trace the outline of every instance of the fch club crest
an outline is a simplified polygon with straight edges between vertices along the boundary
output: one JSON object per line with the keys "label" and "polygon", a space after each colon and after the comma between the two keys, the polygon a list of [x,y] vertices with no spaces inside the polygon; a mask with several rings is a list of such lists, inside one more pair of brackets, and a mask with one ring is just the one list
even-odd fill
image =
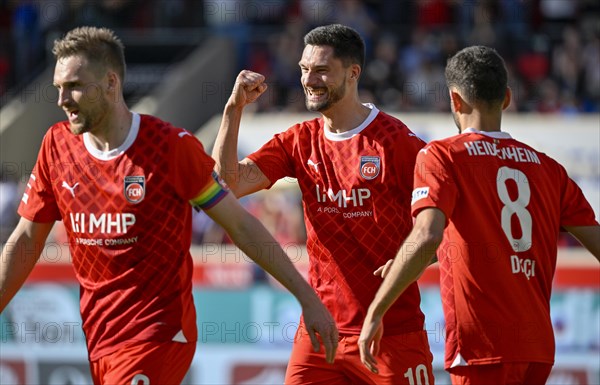
{"label": "fch club crest", "polygon": [[380,173],[380,156],[361,156],[360,160],[360,164],[359,168],[360,174],[364,179],[369,180],[375,179]]}
{"label": "fch club crest", "polygon": [[128,202],[135,204],[140,203],[143,199],[145,195],[145,176],[126,176],[124,180],[124,195]]}

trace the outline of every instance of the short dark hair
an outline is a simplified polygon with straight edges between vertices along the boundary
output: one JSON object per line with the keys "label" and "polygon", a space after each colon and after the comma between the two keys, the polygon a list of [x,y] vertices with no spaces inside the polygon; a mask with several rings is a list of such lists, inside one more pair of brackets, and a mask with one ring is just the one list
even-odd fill
{"label": "short dark hair", "polygon": [[456,87],[469,102],[485,102],[489,104],[494,104],[503,101],[506,93],[508,77],[506,67],[504,61],[500,55],[492,48],[484,46],[472,46],[463,49],[448,60],[445,72],[446,79],[448,87]]}
{"label": "short dark hair", "polygon": [[365,45],[364,41],[358,32],[351,28],[340,24],[333,24],[314,28],[304,36],[304,45],[327,46],[331,46],[334,51],[334,56],[342,61],[343,65],[347,67],[352,64],[358,64],[362,68],[364,67],[365,55]]}
{"label": "short dark hair", "polygon": [[70,31],[61,39],[54,41],[54,45],[52,51],[56,59],[60,59],[76,55],[82,55],[89,61],[92,66],[97,66],[105,69],[109,68],[115,71],[123,83],[124,81],[126,67],[124,55],[124,46],[120,39],[116,36],[112,30],[105,28],[101,28],[85,26],[78,27]]}

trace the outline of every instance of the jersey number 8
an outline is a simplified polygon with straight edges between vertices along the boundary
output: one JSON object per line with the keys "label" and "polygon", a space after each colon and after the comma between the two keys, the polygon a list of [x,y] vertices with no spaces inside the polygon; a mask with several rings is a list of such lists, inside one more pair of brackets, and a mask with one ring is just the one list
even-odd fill
{"label": "jersey number 8", "polygon": [[[531,248],[532,236],[532,216],[526,208],[530,201],[531,194],[529,182],[525,174],[519,170],[506,167],[502,167],[498,170],[497,179],[497,190],[499,199],[504,205],[501,212],[501,226],[514,251],[519,252],[527,251]],[[517,239],[513,236],[512,219],[513,214],[517,216],[521,230],[521,237]],[[507,180],[513,180],[516,184],[518,193],[516,199],[512,200],[509,194],[507,184]]]}

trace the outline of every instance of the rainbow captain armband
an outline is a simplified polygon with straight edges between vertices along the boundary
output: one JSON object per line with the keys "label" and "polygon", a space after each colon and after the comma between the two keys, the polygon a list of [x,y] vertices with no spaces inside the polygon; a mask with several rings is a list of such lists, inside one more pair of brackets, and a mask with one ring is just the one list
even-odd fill
{"label": "rainbow captain armband", "polygon": [[194,208],[205,210],[210,209],[225,197],[228,192],[227,188],[224,188],[218,176],[215,171],[213,171],[211,180],[207,184],[200,192],[198,196],[190,201]]}

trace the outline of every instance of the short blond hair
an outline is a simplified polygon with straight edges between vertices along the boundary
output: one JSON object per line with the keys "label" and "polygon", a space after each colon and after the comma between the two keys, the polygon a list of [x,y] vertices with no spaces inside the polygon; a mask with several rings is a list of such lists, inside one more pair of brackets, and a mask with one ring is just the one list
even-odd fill
{"label": "short blond hair", "polygon": [[70,31],[61,39],[55,40],[52,52],[57,60],[60,59],[77,55],[82,55],[89,61],[92,66],[96,66],[105,70],[110,69],[116,72],[122,83],[124,80],[126,67],[124,55],[124,45],[111,29],[105,28],[101,28],[86,26],[81,26]]}

